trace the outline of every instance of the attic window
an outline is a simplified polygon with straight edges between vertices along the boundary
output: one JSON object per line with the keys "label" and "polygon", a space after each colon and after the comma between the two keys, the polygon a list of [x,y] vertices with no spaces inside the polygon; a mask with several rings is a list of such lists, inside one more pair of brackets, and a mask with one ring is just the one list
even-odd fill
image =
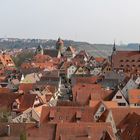
{"label": "attic window", "polygon": [[128,67],[129,67],[129,65],[125,65]]}
{"label": "attic window", "polygon": [[54,110],[51,110],[50,113],[49,117],[51,121],[52,120],[53,120],[55,116],[55,114]]}
{"label": "attic window", "polygon": [[76,114],[76,119],[80,120],[82,116],[82,112],[81,111],[77,111]]}
{"label": "attic window", "polygon": [[120,65],[120,67],[124,67],[124,65]]}
{"label": "attic window", "polygon": [[118,103],[119,106],[126,106],[126,103]]}
{"label": "attic window", "polygon": [[116,96],[116,99],[122,99],[122,96]]}
{"label": "attic window", "polygon": [[104,107],[101,107],[100,112],[102,112],[106,109]]}

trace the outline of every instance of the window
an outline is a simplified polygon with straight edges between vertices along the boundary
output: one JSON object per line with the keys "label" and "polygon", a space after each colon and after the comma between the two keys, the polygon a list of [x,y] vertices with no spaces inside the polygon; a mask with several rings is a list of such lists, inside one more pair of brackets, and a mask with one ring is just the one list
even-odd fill
{"label": "window", "polygon": [[116,96],[116,99],[122,99],[122,96]]}
{"label": "window", "polygon": [[132,62],[135,62],[135,60],[132,60]]}
{"label": "window", "polygon": [[126,62],[129,62],[129,60],[126,60]]}
{"label": "window", "polygon": [[62,116],[59,116],[59,120],[62,120]]}
{"label": "window", "polygon": [[123,62],[123,60],[120,60],[120,62]]}
{"label": "window", "polygon": [[125,65],[128,67],[129,67],[129,65]]}
{"label": "window", "polygon": [[100,112],[102,112],[106,109],[104,107],[101,107]]}
{"label": "window", "polygon": [[135,65],[132,66],[135,67]]}
{"label": "window", "polygon": [[119,106],[126,106],[126,103],[118,103]]}
{"label": "window", "polygon": [[122,65],[120,65],[120,67],[125,67]]}

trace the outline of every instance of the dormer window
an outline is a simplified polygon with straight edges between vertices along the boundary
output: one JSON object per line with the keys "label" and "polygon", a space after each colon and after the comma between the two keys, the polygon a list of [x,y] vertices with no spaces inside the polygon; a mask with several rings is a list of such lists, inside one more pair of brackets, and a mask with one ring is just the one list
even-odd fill
{"label": "dormer window", "polygon": [[55,114],[54,110],[51,110],[49,116],[49,118],[52,122],[53,118],[54,120]]}
{"label": "dormer window", "polygon": [[80,121],[82,116],[82,112],[81,111],[77,111],[76,114],[76,120],[79,121]]}
{"label": "dormer window", "polygon": [[129,67],[129,65],[125,65],[128,67]]}
{"label": "dormer window", "polygon": [[14,111],[19,109],[19,104],[15,101],[12,105],[12,110]]}
{"label": "dormer window", "polygon": [[100,112],[104,112],[105,110],[104,106],[103,108],[102,106],[100,109]]}
{"label": "dormer window", "polygon": [[135,65],[132,66],[135,67]]}
{"label": "dormer window", "polygon": [[120,67],[124,67],[124,65],[120,65]]}

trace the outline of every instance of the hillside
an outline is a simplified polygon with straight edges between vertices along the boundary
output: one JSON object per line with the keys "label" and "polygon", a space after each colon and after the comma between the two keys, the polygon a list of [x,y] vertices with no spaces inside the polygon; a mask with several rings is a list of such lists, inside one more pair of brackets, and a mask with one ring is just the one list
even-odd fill
{"label": "hillside", "polygon": [[[0,41],[0,49],[5,49],[10,48],[8,49],[19,48],[27,48],[38,47],[36,46],[41,45],[45,48],[54,48],[55,46],[56,40],[50,40],[34,39],[18,39],[14,38],[6,39],[1,38]],[[112,50],[113,44],[92,44],[85,42],[78,42],[70,40],[64,40],[65,47],[72,46],[73,46],[78,50],[85,50],[91,54],[91,55],[98,56],[102,56],[106,57],[111,54]],[[125,50],[129,49],[134,50],[132,49],[137,49],[136,45],[134,43],[135,47],[134,48],[132,43],[131,46],[131,48],[129,44],[128,43],[128,47],[127,45],[123,45],[119,46],[117,44],[116,48],[119,50]]]}

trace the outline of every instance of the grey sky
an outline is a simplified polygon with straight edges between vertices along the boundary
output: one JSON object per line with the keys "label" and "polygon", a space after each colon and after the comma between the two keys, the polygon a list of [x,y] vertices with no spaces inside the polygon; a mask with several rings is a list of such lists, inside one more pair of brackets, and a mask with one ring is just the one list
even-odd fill
{"label": "grey sky", "polygon": [[92,43],[111,43],[115,38],[117,41],[117,43],[123,41],[123,43],[134,42],[140,42],[140,0],[0,0],[0,37],[8,37],[31,38],[46,38],[46,39],[50,38],[55,39],[59,36],[65,39],[70,39],[82,41],[88,41]]}

